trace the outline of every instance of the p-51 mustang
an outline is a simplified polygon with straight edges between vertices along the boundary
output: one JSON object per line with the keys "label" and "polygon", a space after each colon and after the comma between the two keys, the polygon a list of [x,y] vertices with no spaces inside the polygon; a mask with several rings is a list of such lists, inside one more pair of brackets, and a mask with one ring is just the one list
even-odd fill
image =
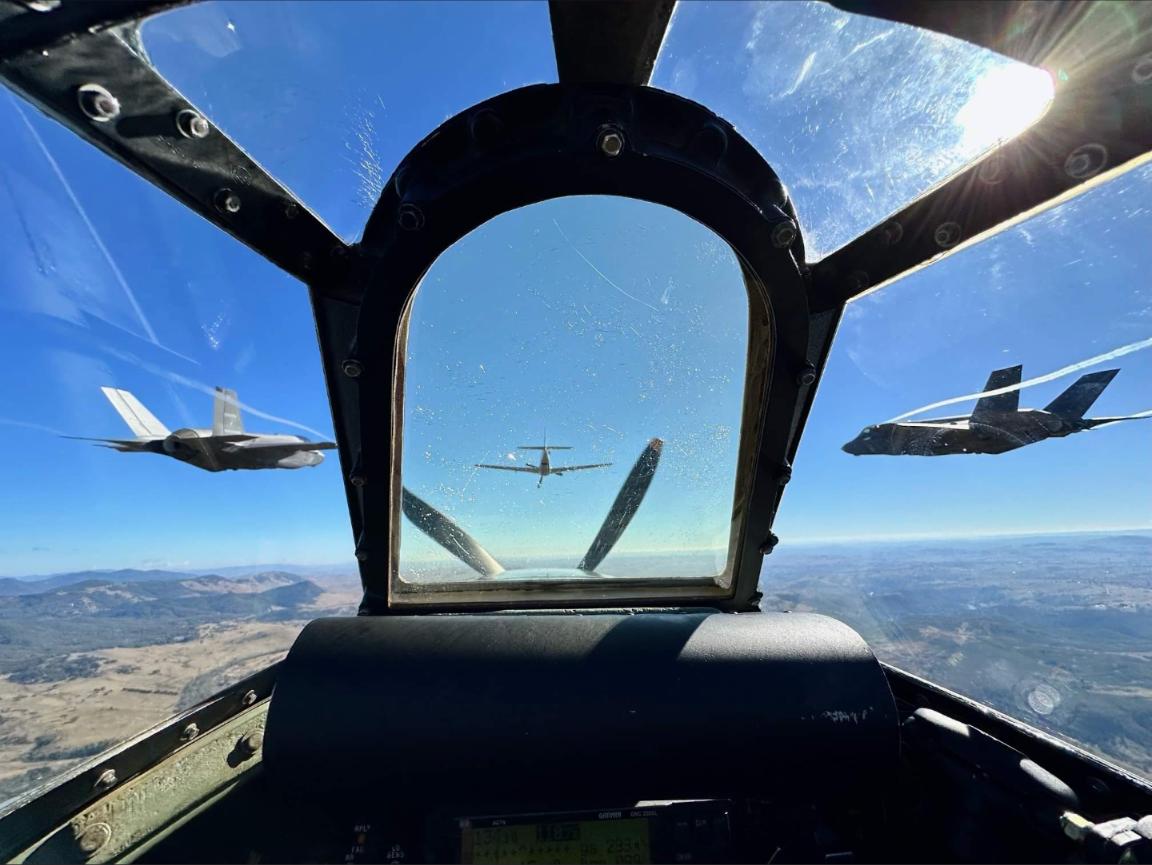
{"label": "p-51 mustang", "polygon": [[213,423],[212,429],[184,428],[171,432],[129,391],[103,386],[101,390],[134,434],[132,439],[68,437],[100,442],[104,446],[122,452],[149,452],[173,457],[207,471],[250,469],[293,469],[319,465],[325,459],[321,451],[336,448],[335,442],[312,442],[300,436],[245,433],[235,390],[215,388]]}
{"label": "p-51 mustang", "polygon": [[542,452],[539,465],[526,464],[518,465],[477,464],[474,467],[500,470],[536,474],[539,478],[537,488],[541,486],[544,478],[551,475],[560,476],[567,472],[612,466],[612,463],[591,464],[571,466],[552,466],[550,459],[550,450],[571,450],[571,446],[550,446],[546,444],[538,446],[520,446],[518,450],[537,450]]}

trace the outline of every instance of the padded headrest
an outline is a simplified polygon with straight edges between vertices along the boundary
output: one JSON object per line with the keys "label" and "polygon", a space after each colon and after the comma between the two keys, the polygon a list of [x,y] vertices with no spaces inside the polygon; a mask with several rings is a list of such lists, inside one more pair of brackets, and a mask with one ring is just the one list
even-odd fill
{"label": "padded headrest", "polygon": [[757,795],[776,790],[853,794],[892,774],[898,755],[898,717],[885,674],[864,641],[850,628],[830,618],[811,614],[676,612],[669,613],[533,614],[331,618],[314,621],[303,630],[281,668],[270,707],[264,746],[266,771],[291,779],[293,788],[348,793],[358,790],[409,801],[576,798],[586,795],[638,799]]}

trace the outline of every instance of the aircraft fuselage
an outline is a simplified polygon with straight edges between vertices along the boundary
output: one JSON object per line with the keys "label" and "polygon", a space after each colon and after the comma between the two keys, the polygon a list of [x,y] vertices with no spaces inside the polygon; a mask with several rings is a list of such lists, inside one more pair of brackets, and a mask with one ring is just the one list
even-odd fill
{"label": "aircraft fuselage", "polygon": [[845,452],[855,455],[914,455],[927,456],[976,453],[999,454],[1054,437],[1061,437],[1090,428],[1092,424],[1081,419],[1073,419],[1038,409],[1026,409],[1012,412],[984,413],[978,421],[966,416],[917,421],[890,422],[867,427],[855,438],[842,447]]}
{"label": "aircraft fuselage", "polygon": [[308,441],[302,437],[291,435],[250,435],[240,442],[233,436],[217,436],[207,429],[181,429],[162,439],[140,439],[135,443],[118,449],[129,451],[144,451],[171,457],[208,471],[276,469],[295,469],[319,465],[324,461],[324,455],[318,451],[302,449],[278,448],[278,446],[307,445]]}

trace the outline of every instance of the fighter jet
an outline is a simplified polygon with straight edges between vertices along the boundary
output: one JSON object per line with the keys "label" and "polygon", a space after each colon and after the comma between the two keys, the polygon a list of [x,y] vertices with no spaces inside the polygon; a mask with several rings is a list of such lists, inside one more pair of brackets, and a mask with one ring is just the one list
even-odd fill
{"label": "fighter jet", "polygon": [[336,448],[334,442],[314,442],[300,436],[245,433],[235,390],[215,388],[213,423],[211,430],[186,428],[170,431],[129,391],[102,386],[103,393],[135,435],[133,439],[117,439],[70,437],[99,442],[104,446],[122,452],[147,452],[170,456],[207,471],[250,469],[294,469],[322,464],[324,456],[320,451]]}
{"label": "fighter jet", "polygon": [[550,446],[546,444],[538,446],[520,446],[518,450],[525,450],[542,451],[539,465],[526,464],[520,465],[476,464],[474,467],[536,474],[539,478],[537,488],[541,487],[544,478],[552,475],[559,476],[568,472],[612,466],[612,463],[591,464],[571,466],[551,466],[550,451],[555,450],[572,450],[571,446]]}
{"label": "fighter jet", "polygon": [[1019,391],[989,393],[1021,384],[1022,365],[993,371],[983,392],[990,394],[979,399],[971,415],[915,421],[900,421],[867,426],[852,440],[841,447],[845,452],[855,455],[909,455],[928,456],[968,453],[998,454],[1055,437],[1061,437],[1118,421],[1147,417],[1147,414],[1114,417],[1084,418],[1085,413],[1120,370],[1115,369],[1091,373],[1081,377],[1042,410],[1018,408]]}

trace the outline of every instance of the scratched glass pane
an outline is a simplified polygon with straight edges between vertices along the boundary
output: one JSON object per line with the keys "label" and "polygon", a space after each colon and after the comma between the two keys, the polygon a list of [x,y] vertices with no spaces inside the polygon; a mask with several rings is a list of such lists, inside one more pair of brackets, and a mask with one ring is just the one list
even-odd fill
{"label": "scratched glass pane", "polygon": [[767,608],[814,609],[841,618],[862,632],[881,659],[998,708],[1152,778],[1152,690],[1148,686],[1148,648],[1152,643],[1152,287],[1152,166],[1145,165],[848,305],[795,463],[794,474],[775,528],[782,541],[764,566],[760,584]]}
{"label": "scratched glass pane", "polygon": [[[643,504],[597,573],[632,577],[707,577],[724,572],[729,543],[747,347],[748,300],[739,265],[730,247],[704,227],[668,208],[621,198],[579,197],[547,202],[502,215],[457,243],[434,264],[417,292],[409,328],[405,376],[402,479],[407,492],[444,515],[474,538],[511,577],[575,574],[639,456],[659,439],[659,461]],[[410,516],[402,521],[401,577],[411,582],[476,579],[481,576],[416,527]]]}
{"label": "scratched glass pane", "polygon": [[332,450],[318,447],[333,435],[307,290],[302,285],[11,93],[0,91],[0,703],[0,803],[45,782],[281,658],[307,620],[354,611],[361,593],[352,554],[341,474]]}
{"label": "scratched glass pane", "polygon": [[733,123],[777,170],[794,198],[810,257],[822,256],[849,241],[977,158],[985,150],[1027,128],[1046,109],[1053,89],[1047,73],[963,41],[905,25],[848,13],[821,2],[723,2],[680,3],[654,73],[652,84],[699,101]]}
{"label": "scratched glass pane", "polygon": [[474,104],[519,86],[557,80],[547,3],[456,0],[432,2],[366,2],[359,0],[213,0],[180,7],[147,20],[142,27],[142,40],[152,63],[175,87],[344,238],[357,238],[384,184],[405,154],[443,121]]}

